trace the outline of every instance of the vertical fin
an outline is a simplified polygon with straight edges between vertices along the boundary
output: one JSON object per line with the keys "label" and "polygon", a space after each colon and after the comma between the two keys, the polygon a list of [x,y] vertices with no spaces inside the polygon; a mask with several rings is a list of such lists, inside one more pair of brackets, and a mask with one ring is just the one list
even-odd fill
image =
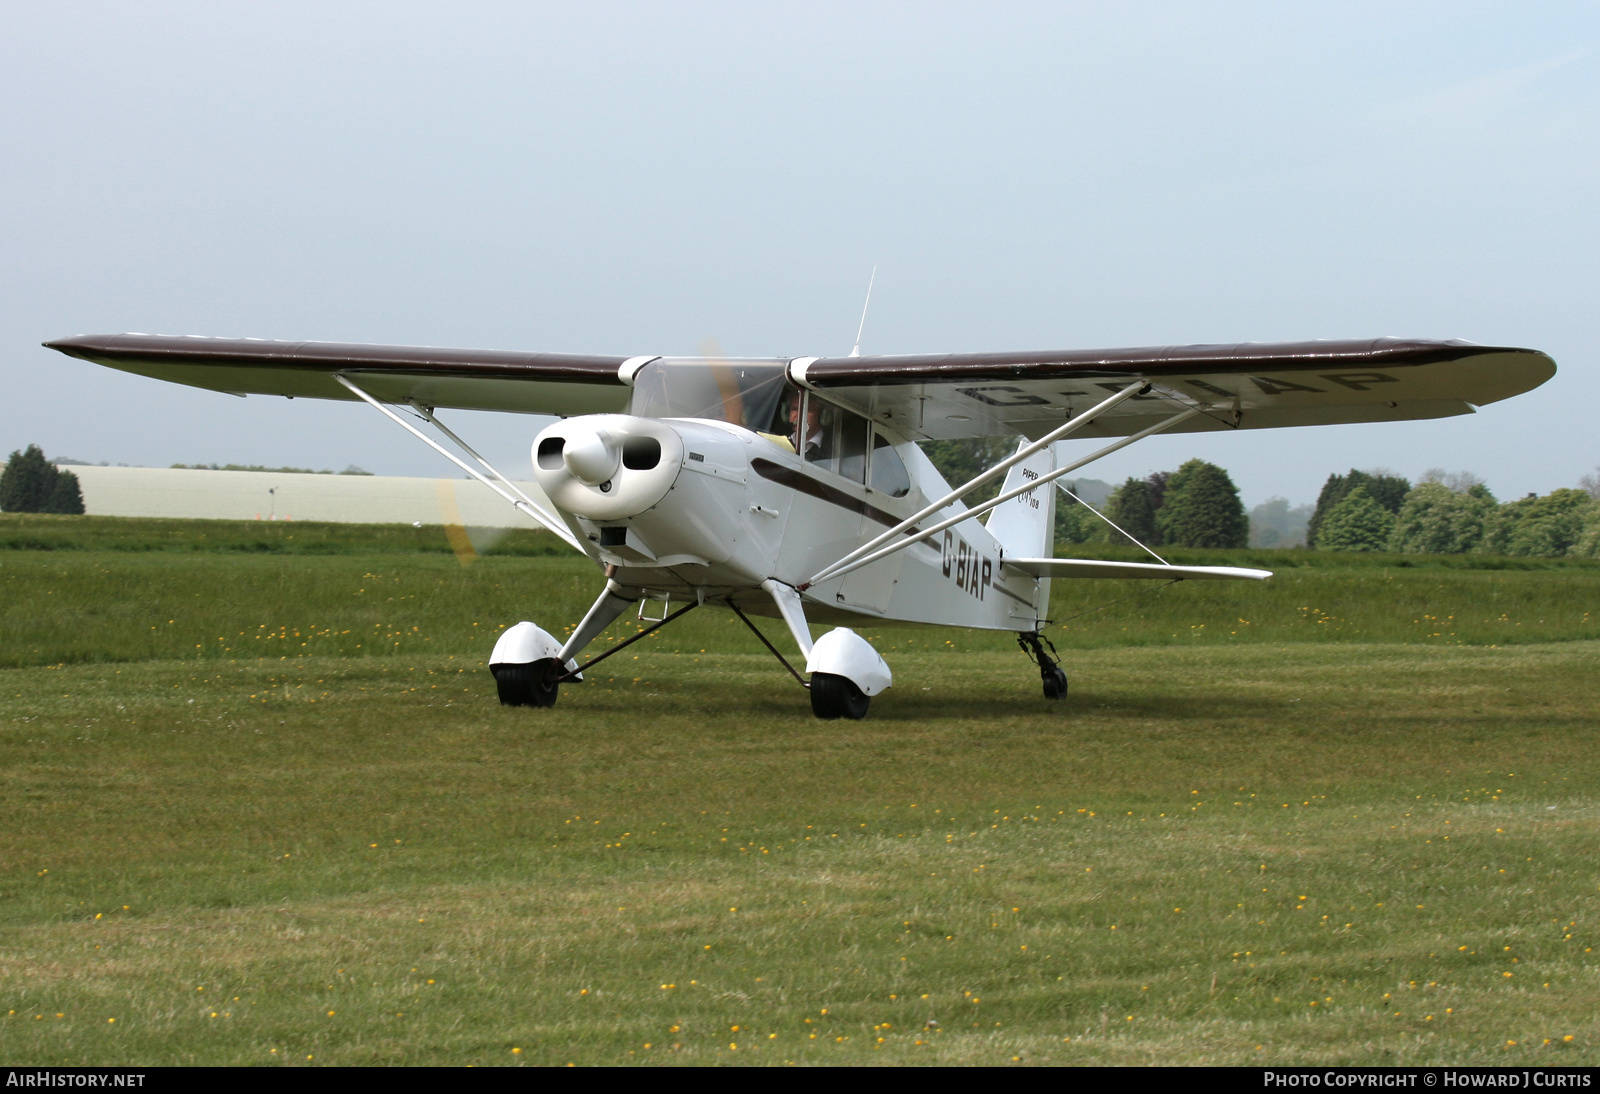
{"label": "vertical fin", "polygon": [[[994,509],[985,522],[985,526],[1007,556],[1026,558],[1053,558],[1055,492],[1047,482],[1036,490],[1029,491]],[[1056,468],[1052,448],[1048,446],[1009,469],[1001,493],[1025,486],[1028,481],[1039,478]],[[1029,443],[1025,437],[1019,443],[1019,449]]]}

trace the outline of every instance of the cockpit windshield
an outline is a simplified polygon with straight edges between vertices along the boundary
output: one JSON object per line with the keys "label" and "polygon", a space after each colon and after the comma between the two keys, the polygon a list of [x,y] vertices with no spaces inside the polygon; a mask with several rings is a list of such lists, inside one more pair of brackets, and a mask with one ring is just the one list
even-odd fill
{"label": "cockpit windshield", "polygon": [[786,398],[786,365],[782,361],[738,359],[660,358],[643,366],[635,376],[629,414],[654,418],[682,417],[721,420],[758,432],[786,436],[792,431],[793,398]]}

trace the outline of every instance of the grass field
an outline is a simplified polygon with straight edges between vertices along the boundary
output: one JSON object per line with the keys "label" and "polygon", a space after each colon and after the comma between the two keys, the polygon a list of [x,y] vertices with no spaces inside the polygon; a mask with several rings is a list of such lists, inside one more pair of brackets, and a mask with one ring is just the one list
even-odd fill
{"label": "grass field", "polygon": [[463,568],[432,531],[297,527],[268,549],[234,547],[262,529],[101,523],[75,543],[69,526],[5,517],[0,549],[0,1060],[9,1063],[900,1063],[1584,1063],[1600,1061],[1599,946],[1600,634],[1594,622],[1600,569],[1585,565],[1374,559],[1248,551],[1281,576],[1261,585],[1143,587],[1058,582],[1054,632],[1074,684],[1068,701],[1047,705],[1026,662],[1005,636],[906,628],[871,631],[897,676],[863,723],[816,722],[801,692],[725,614],[693,612],[544,711],[500,709],[482,662],[497,627],[527,616],[559,631],[593,599],[597,576],[531,537]]}

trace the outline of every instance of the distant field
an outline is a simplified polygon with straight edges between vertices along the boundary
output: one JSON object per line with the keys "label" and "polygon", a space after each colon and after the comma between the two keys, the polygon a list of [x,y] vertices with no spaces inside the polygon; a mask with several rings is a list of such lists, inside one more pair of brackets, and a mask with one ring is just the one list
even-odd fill
{"label": "distant field", "polygon": [[1006,635],[872,627],[897,676],[863,723],[817,723],[800,692],[725,613],[695,612],[564,694],[554,711],[502,710],[482,663],[496,627],[526,616],[558,632],[590,603],[598,575],[531,534],[509,554],[459,566],[439,529],[288,525],[207,531],[179,522],[64,525],[6,516],[0,536],[37,539],[0,554],[0,910],[0,1057],[11,1063],[1241,1063],[1584,1063],[1600,1062],[1600,870],[1593,853],[1600,824],[1600,650],[1594,565],[1357,559],[1298,552],[1239,553],[1281,573],[1267,584],[1056,583],[1055,629],[1074,687],[1067,702],[1049,705]]}
{"label": "distant field", "polygon": [[[440,654],[482,659],[499,627],[530,617],[556,634],[579,620],[601,587],[598,571],[545,533],[516,532],[468,567],[458,564],[441,527],[6,516],[0,519],[0,543],[26,544],[0,553],[0,666],[177,659]],[[1251,550],[1238,552],[1172,551],[1173,561],[1256,565],[1278,571],[1268,582],[1055,581],[1050,638],[1064,648],[1345,641],[1496,645],[1600,638],[1600,599],[1583,591],[1600,588],[1600,561],[1397,556],[1343,556],[1311,552]],[[755,652],[761,648],[729,613],[695,612],[649,640],[662,651]],[[928,646],[999,650],[1015,648],[1009,635],[867,624],[862,626],[891,652]],[[614,633],[631,633],[636,626],[623,622]]]}
{"label": "distant field", "polygon": [[[369,524],[281,521],[239,521],[0,513],[0,552],[15,551],[57,552],[104,551],[124,553],[179,552],[303,555],[429,554],[450,555],[454,550],[441,525]],[[483,540],[492,540],[492,552],[499,555],[572,555],[569,548],[541,530],[483,529]]]}

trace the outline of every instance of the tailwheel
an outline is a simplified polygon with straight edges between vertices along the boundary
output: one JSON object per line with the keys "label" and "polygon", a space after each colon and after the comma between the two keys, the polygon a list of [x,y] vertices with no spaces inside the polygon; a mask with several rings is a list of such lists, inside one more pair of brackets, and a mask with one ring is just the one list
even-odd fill
{"label": "tailwheel", "polygon": [[504,663],[491,665],[501,704],[505,706],[526,706],[547,708],[555,705],[558,695],[559,679],[565,671],[560,662],[552,657],[524,664]]}
{"label": "tailwheel", "polygon": [[809,689],[812,709],[815,716],[822,719],[848,718],[854,720],[860,720],[866,715],[870,700],[852,681],[843,676],[828,673],[816,672],[811,675]]}
{"label": "tailwheel", "polygon": [[1041,670],[1044,697],[1050,700],[1060,700],[1066,698],[1068,691],[1068,679],[1064,671],[1057,665],[1053,665],[1046,669]]}
{"label": "tailwheel", "polygon": [[1066,698],[1068,691],[1068,679],[1055,654],[1055,648],[1048,638],[1037,632],[1018,634],[1019,645],[1039,667],[1044,697],[1052,702]]}

